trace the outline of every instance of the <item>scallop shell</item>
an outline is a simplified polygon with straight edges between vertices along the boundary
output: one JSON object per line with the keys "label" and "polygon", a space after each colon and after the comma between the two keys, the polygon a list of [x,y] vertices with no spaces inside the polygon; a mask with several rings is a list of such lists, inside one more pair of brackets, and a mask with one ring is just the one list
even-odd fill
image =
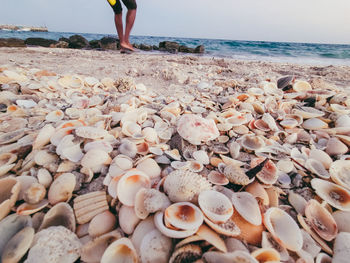
{"label": "scallop shell", "polygon": [[19,181],[12,177],[5,177],[7,178],[0,179],[0,190],[1,188],[0,197],[0,220],[7,216],[11,210],[11,209],[15,204],[19,195],[21,185]]}
{"label": "scallop shell", "polygon": [[201,144],[202,141],[207,142],[216,139],[220,134],[215,124],[214,120],[209,120],[205,119],[193,114],[183,114],[180,118],[177,124],[177,131],[181,137],[188,141],[192,144],[197,145]]}
{"label": "scallop shell", "polygon": [[165,209],[164,214],[164,221],[174,227],[183,230],[189,230],[198,229],[203,222],[203,215],[200,209],[196,206],[191,203],[187,202],[180,202],[171,205]]}
{"label": "scallop shell", "polygon": [[262,221],[262,218],[260,210],[258,203],[254,197],[250,193],[246,192],[242,192],[238,193],[234,193],[231,198],[231,201],[234,207],[239,214],[248,222],[256,226],[261,225]]}
{"label": "scallop shell", "polygon": [[45,229],[52,226],[63,226],[73,232],[75,232],[76,228],[76,224],[75,217],[73,211],[73,210],[70,205],[67,204],[62,202],[55,205],[46,213],[40,226],[39,231],[43,229]]}
{"label": "scallop shell", "polygon": [[232,204],[228,197],[221,193],[213,190],[208,190],[201,192],[198,197],[198,203],[204,214],[212,221],[216,223],[223,223],[227,221],[232,215],[233,213],[233,209]]}
{"label": "scallop shell", "polygon": [[87,194],[78,196],[74,199],[74,203],[73,206],[76,218],[78,224],[84,224],[88,222],[92,219],[97,215],[109,209],[109,207],[107,201],[106,193],[103,191],[98,191],[94,192],[91,192]]}
{"label": "scallop shell", "polygon": [[144,173],[136,169],[132,169],[125,173],[121,178],[118,184],[117,188],[118,198],[122,204],[129,206],[134,206],[135,202],[135,198],[138,191],[142,188],[150,188],[151,186],[150,178]]}
{"label": "scallop shell", "polygon": [[167,195],[171,201],[175,202],[179,202],[190,201],[197,197],[200,192],[211,189],[211,184],[203,177],[199,174],[188,171],[182,170],[177,170],[172,172],[165,178],[164,185],[164,190]]}
{"label": "scallop shell", "polygon": [[291,216],[279,208],[273,207],[267,210],[264,215],[264,224],[266,227],[276,240],[278,242],[289,250],[294,251],[298,251],[302,248],[303,240],[301,232],[297,224]]}
{"label": "scallop shell", "polygon": [[319,234],[324,240],[329,241],[330,241],[335,238],[338,232],[337,224],[331,214],[315,200],[310,200],[307,204],[305,210],[305,214],[315,232]]}
{"label": "scallop shell", "polygon": [[316,178],[311,180],[311,185],[314,189],[317,195],[320,197],[329,204],[334,207],[343,211],[350,211],[350,191],[345,188],[331,182]]}
{"label": "scallop shell", "polygon": [[169,260],[169,263],[192,262],[194,262],[202,257],[202,252],[201,248],[198,245],[188,244],[184,246],[183,246],[173,252]]}
{"label": "scallop shell", "polygon": [[48,199],[50,203],[50,204],[54,205],[60,202],[62,202],[69,201],[72,196],[72,194],[76,184],[76,178],[74,174],[70,173],[65,173],[61,175],[57,178],[57,179],[53,181],[48,192]]}

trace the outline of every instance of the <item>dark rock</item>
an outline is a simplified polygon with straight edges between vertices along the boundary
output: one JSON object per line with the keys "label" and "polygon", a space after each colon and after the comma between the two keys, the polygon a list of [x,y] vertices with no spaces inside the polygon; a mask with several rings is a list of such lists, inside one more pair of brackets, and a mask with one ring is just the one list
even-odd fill
{"label": "dark rock", "polygon": [[26,46],[24,40],[16,38],[10,38],[4,39],[6,38],[0,38],[0,47],[24,47]]}
{"label": "dark rock", "polygon": [[141,44],[139,48],[139,49],[143,50],[148,51],[152,50],[152,46],[144,44]]}
{"label": "dark rock", "polygon": [[166,51],[172,53],[177,53],[180,46],[179,43],[175,42],[168,41],[164,41],[159,43],[159,50],[162,51]]}
{"label": "dark rock", "polygon": [[89,42],[91,48],[96,49],[97,49],[101,48],[101,44],[100,41],[96,40],[93,40]]}
{"label": "dark rock", "polygon": [[194,48],[190,48],[184,45],[181,45],[179,48],[179,52],[188,53],[194,53],[195,49]]}
{"label": "dark rock", "polygon": [[50,45],[58,43],[56,40],[47,39],[41,38],[28,38],[25,40],[25,44],[27,45],[38,46],[46,47],[50,47]]}
{"label": "dark rock", "polygon": [[204,45],[200,45],[196,47],[194,51],[196,53],[200,53],[201,54],[205,52],[205,48]]}
{"label": "dark rock", "polygon": [[159,47],[157,45],[153,45],[152,48],[154,50],[159,50]]}
{"label": "dark rock", "polygon": [[78,35],[74,35],[69,38],[69,48],[80,49],[89,47],[89,42],[82,36]]}
{"label": "dark rock", "polygon": [[102,49],[109,50],[117,50],[119,47],[119,40],[117,38],[111,37],[103,37],[100,41],[100,45]]}
{"label": "dark rock", "polygon": [[60,37],[58,41],[63,41],[68,43],[71,41],[69,39],[65,37],[61,37],[61,39]]}
{"label": "dark rock", "polygon": [[133,43],[132,46],[137,49],[140,49],[140,45],[139,44]]}
{"label": "dark rock", "polygon": [[57,41],[59,42],[55,44],[51,44],[50,47],[55,48],[68,48],[69,44],[68,42],[64,41]]}

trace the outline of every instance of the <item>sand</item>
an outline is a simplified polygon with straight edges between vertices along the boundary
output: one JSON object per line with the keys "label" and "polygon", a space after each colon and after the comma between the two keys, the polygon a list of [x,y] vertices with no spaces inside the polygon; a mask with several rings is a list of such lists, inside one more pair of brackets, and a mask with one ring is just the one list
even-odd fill
{"label": "sand", "polygon": [[174,94],[174,91],[182,91],[203,81],[210,83],[235,80],[239,82],[240,86],[253,87],[264,80],[276,81],[280,77],[286,75],[293,75],[298,79],[327,82],[341,88],[350,87],[350,66],[321,66],[284,63],[277,63],[257,61],[242,61],[225,58],[216,58],[207,56],[157,53],[139,52],[131,54],[122,54],[118,51],[107,51],[81,50],[33,47],[28,48],[0,48],[0,65],[7,65],[31,68],[45,69],[60,74],[77,74],[85,76],[93,76],[97,78],[110,77],[114,79],[130,77],[137,83],[143,83],[150,89],[154,89],[165,95]]}

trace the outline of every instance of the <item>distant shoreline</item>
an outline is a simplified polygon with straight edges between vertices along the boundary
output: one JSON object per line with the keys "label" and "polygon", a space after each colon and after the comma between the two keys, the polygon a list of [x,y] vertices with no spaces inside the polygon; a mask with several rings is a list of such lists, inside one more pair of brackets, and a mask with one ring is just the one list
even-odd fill
{"label": "distant shoreline", "polygon": [[40,32],[48,32],[48,28],[46,27],[39,27],[31,26],[13,25],[0,25],[0,30],[11,31],[23,31]]}

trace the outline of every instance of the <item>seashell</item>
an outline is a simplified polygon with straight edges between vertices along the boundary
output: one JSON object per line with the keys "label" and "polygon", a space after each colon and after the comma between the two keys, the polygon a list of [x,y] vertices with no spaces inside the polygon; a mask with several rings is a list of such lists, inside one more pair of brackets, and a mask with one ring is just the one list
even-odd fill
{"label": "seashell", "polygon": [[275,249],[271,248],[261,248],[259,249],[255,250],[250,254],[259,262],[280,262],[280,254]]}
{"label": "seashell", "polygon": [[330,155],[330,156],[341,155],[346,154],[348,151],[348,147],[342,142],[337,138],[330,138],[328,141],[326,148],[326,153]]}
{"label": "seashell", "polygon": [[4,248],[2,254],[1,258],[1,262],[7,263],[12,262],[19,262],[21,259],[26,253],[30,247],[34,237],[34,234],[35,230],[31,227],[28,226],[19,231],[19,232],[12,237]]}
{"label": "seashell", "polygon": [[108,133],[106,130],[99,128],[88,126],[80,126],[82,127],[77,127],[75,130],[75,134],[80,137],[88,139],[97,139],[102,138],[108,135]]}
{"label": "seashell", "polygon": [[203,225],[205,224],[201,225],[196,233],[197,236],[209,243],[219,250],[225,253],[227,252],[227,248],[225,242],[221,239],[219,235],[205,225]]}
{"label": "seashell", "polygon": [[0,176],[2,176],[6,174],[8,172],[15,166],[14,162],[17,160],[17,156],[15,154],[9,153],[2,153],[4,154],[0,154]]}
{"label": "seashell", "polygon": [[119,211],[118,217],[119,221],[119,224],[124,233],[128,234],[128,235],[132,234],[137,224],[139,223],[140,219],[136,214],[134,208],[134,207],[123,205],[122,206]]}
{"label": "seashell", "polygon": [[171,229],[165,226],[164,223],[163,219],[164,217],[164,213],[161,211],[159,211],[155,214],[154,219],[154,223],[156,227],[160,232],[166,236],[173,238],[185,238],[190,236],[197,232],[198,228],[196,228],[188,230],[181,230]]}
{"label": "seashell", "polygon": [[296,127],[297,126],[301,124],[295,119],[291,118],[287,118],[282,121],[280,123],[281,126],[287,129],[291,129]]}
{"label": "seashell", "polygon": [[295,108],[292,110],[292,114],[296,114],[300,115],[305,119],[316,118],[321,117],[325,115],[325,113],[321,111],[316,109],[317,108],[307,107],[301,107],[299,108]]}
{"label": "seashell", "polygon": [[[275,164],[270,160],[267,160],[261,170],[257,173],[256,172],[256,176],[262,183],[267,184],[274,184],[277,180],[278,179],[277,168]],[[256,159],[253,159],[251,162],[251,168],[258,168],[258,165],[263,163],[265,160],[266,159],[260,158]]]}
{"label": "seashell", "polygon": [[41,150],[36,153],[34,157],[34,160],[36,164],[42,166],[46,166],[57,161],[57,156],[48,152],[44,150]]}
{"label": "seashell", "polygon": [[265,232],[265,230],[262,234],[262,239],[261,244],[262,248],[271,248],[277,251],[279,251],[278,252],[280,256],[280,260],[285,261],[286,261],[289,259],[289,255],[288,251],[277,242],[269,232]]}
{"label": "seashell", "polygon": [[249,223],[257,226],[262,224],[262,220],[261,213],[259,207],[259,206],[256,200],[250,193],[246,192],[242,192],[238,193],[234,193],[231,197],[231,201],[234,207],[241,216]]}
{"label": "seashell", "polygon": [[102,263],[117,262],[138,262],[138,256],[134,247],[130,239],[126,238],[123,237],[113,242],[113,243],[108,246],[103,255],[100,262]]}
{"label": "seashell", "polygon": [[345,188],[330,182],[321,179],[315,178],[311,180],[311,185],[314,189],[317,195],[325,201],[330,205],[340,210],[345,211],[350,211],[350,191]]}
{"label": "seashell", "polygon": [[247,176],[243,169],[236,165],[227,165],[224,170],[224,174],[228,180],[232,183],[240,185],[247,185],[251,183],[254,179],[253,177],[252,179]]}
{"label": "seashell", "polygon": [[337,104],[330,104],[330,108],[333,110],[331,111],[342,114],[349,114],[350,112],[350,110],[345,106]]}
{"label": "seashell", "polygon": [[325,122],[317,118],[310,118],[303,122],[302,126],[304,129],[311,130],[315,130],[328,128],[328,124]]}
{"label": "seashell", "polygon": [[17,207],[16,213],[19,215],[30,215],[35,213],[41,210],[47,206],[49,205],[49,203],[47,199],[45,199],[34,205],[33,204],[23,203]]}
{"label": "seashell", "polygon": [[145,140],[148,142],[152,143],[156,143],[158,138],[158,136],[157,131],[153,128],[149,127],[145,127],[147,128],[144,128],[141,132],[144,137],[145,135]]}
{"label": "seashell", "polygon": [[307,204],[305,208],[305,214],[312,227],[316,233],[320,235],[320,237],[327,241],[330,241],[335,238],[338,232],[337,224],[330,213],[316,201],[314,200],[310,200]]}
{"label": "seashell", "polygon": [[208,175],[208,180],[211,184],[218,185],[225,185],[229,184],[229,181],[225,175],[219,172],[215,171],[211,171]]}
{"label": "seashell", "polygon": [[0,145],[5,144],[6,144],[17,141],[25,135],[25,129],[20,129],[22,130],[16,130],[11,132],[7,132],[0,135]]}
{"label": "seashell", "polygon": [[74,203],[73,206],[76,218],[78,224],[84,224],[88,222],[94,218],[97,215],[109,209],[109,207],[107,201],[106,193],[103,191],[98,191],[94,192],[91,192],[87,194],[78,196],[74,199]]}
{"label": "seashell", "polygon": [[294,76],[286,76],[284,77],[283,77],[279,79],[278,78],[277,85],[278,89],[286,90],[284,89],[290,85],[291,86],[293,79],[294,81]]}
{"label": "seashell", "polygon": [[231,203],[229,199],[223,194],[219,192],[212,190],[207,190],[202,192],[201,192],[198,197],[198,203],[204,214],[212,221],[216,223],[223,223],[225,222],[232,216],[233,212],[233,208]]}
{"label": "seashell", "polygon": [[331,164],[329,171],[332,179],[335,183],[348,189],[350,189],[350,182],[348,178],[349,178],[350,168],[350,160],[337,160]]}
{"label": "seashell", "polygon": [[145,235],[142,240],[140,247],[140,254],[141,262],[157,262],[164,263],[168,262],[172,245],[171,239],[165,236],[159,232],[156,228]]}
{"label": "seashell", "polygon": [[270,128],[266,122],[265,122],[261,119],[257,120],[256,119],[253,123],[254,127],[262,131],[268,132],[269,130],[270,132]]}
{"label": "seashell", "polygon": [[84,145],[84,151],[87,152],[92,149],[98,149],[103,150],[107,153],[111,153],[113,150],[113,148],[109,142],[101,140],[97,140],[95,141],[89,142]]}
{"label": "seashell", "polygon": [[149,214],[150,213],[154,213],[161,210],[165,210],[171,204],[167,196],[163,193],[162,193],[155,189],[149,189],[141,188],[137,193],[135,199],[135,204],[134,209],[137,216],[141,219],[146,219]]}
{"label": "seashell", "polygon": [[316,258],[315,261],[315,263],[332,263],[332,258],[328,255],[324,253],[319,253]]}
{"label": "seashell", "polygon": [[200,209],[196,206],[191,203],[187,202],[178,202],[180,203],[175,203],[166,208],[164,212],[164,221],[177,229],[186,230],[198,229],[203,222],[203,215]]}
{"label": "seashell", "polygon": [[39,231],[48,228],[52,226],[63,226],[73,232],[75,232],[76,228],[76,224],[75,217],[73,211],[73,210],[69,204],[62,202],[55,205],[46,213],[40,226]]}
{"label": "seashell", "polygon": [[131,158],[134,158],[136,156],[137,152],[137,147],[135,143],[130,141],[126,139],[124,140],[123,140],[121,145],[120,145],[118,149],[120,153],[127,156]]}
{"label": "seashell", "polygon": [[105,165],[110,164],[112,160],[111,159],[109,155],[109,154],[102,150],[98,149],[91,149],[91,150],[87,152],[81,160],[81,165],[85,168],[91,169],[94,173],[101,171],[101,170],[104,164]]}
{"label": "seashell", "polygon": [[52,177],[50,173],[47,169],[42,168],[40,169],[39,169],[37,174],[38,182],[46,188],[47,188],[51,185],[52,181]]}
{"label": "seashell", "polygon": [[312,90],[312,89],[311,85],[307,82],[305,81],[301,81],[300,80],[296,81],[293,85],[293,90],[297,92],[304,92]]}
{"label": "seashell", "polygon": [[245,191],[249,193],[260,202],[260,199],[263,205],[269,205],[269,197],[265,189],[261,184],[256,181],[255,181],[245,187]]}
{"label": "seashell", "polygon": [[251,255],[248,252],[239,250],[237,251],[226,253],[222,253],[213,251],[209,251],[203,254],[203,259],[205,259],[205,262],[211,263],[220,262],[224,263],[235,262],[257,263],[259,262]]}
{"label": "seashell", "polygon": [[206,152],[202,150],[198,151],[194,151],[192,155],[194,159],[201,163],[205,165],[209,164],[209,157],[207,153],[208,152]]}
{"label": "seashell", "polygon": [[64,117],[64,112],[60,110],[57,110],[53,111],[47,114],[45,119],[47,120],[45,121],[52,122],[57,122],[63,119]]}
{"label": "seashell", "polygon": [[276,240],[278,242],[283,246],[289,250],[294,251],[298,251],[302,248],[303,240],[301,232],[297,224],[292,217],[282,210],[276,207],[272,207],[267,210],[264,215],[264,224],[266,227]]}
{"label": "seashell", "polygon": [[117,177],[125,173],[125,171],[129,170],[133,167],[133,163],[131,158],[127,156],[123,155],[117,155],[112,161],[111,165],[109,166],[109,170],[108,172],[111,177]]}
{"label": "seashell", "polygon": [[161,172],[161,169],[155,160],[151,158],[147,158],[137,164],[136,169],[148,175],[150,179],[156,178],[160,176]]}
{"label": "seashell", "polygon": [[67,135],[71,134],[74,129],[74,127],[68,127],[66,128],[58,129],[52,134],[50,138],[50,142],[54,145],[57,146],[62,139]]}
{"label": "seashell", "polygon": [[5,177],[7,178],[0,179],[0,190],[1,188],[0,197],[0,220],[1,220],[8,215],[11,210],[11,209],[15,204],[19,195],[19,194],[21,187],[21,182],[12,177]]}
{"label": "seashell", "polygon": [[188,244],[184,246],[183,246],[173,252],[169,260],[169,263],[192,262],[194,262],[202,257],[202,252],[201,248],[198,245]]}
{"label": "seashell", "polygon": [[340,115],[335,122],[335,127],[350,127],[350,117],[347,115]]}
{"label": "seashell", "polygon": [[130,121],[125,121],[127,122],[123,122],[122,128],[122,132],[124,135],[132,137],[133,136],[136,134],[141,134],[141,125],[140,127],[137,123]]}
{"label": "seashell", "polygon": [[165,179],[163,187],[165,192],[169,198],[173,202],[181,202],[190,201],[197,197],[200,192],[211,189],[211,185],[205,178],[198,174],[189,171],[181,170],[177,170],[170,173]]}
{"label": "seashell", "polygon": [[35,234],[33,243],[29,251],[27,259],[25,262],[29,263],[38,262],[62,262],[73,263],[79,258],[80,254],[81,244],[77,236],[72,232],[66,228],[62,226],[54,226],[43,230]]}
{"label": "seashell", "polygon": [[76,184],[76,178],[74,174],[70,173],[65,173],[61,175],[57,178],[57,179],[53,181],[48,192],[48,199],[50,203],[50,204],[54,205],[60,202],[64,202],[69,201],[72,196],[72,194]]}
{"label": "seashell", "polygon": [[246,134],[239,138],[237,141],[240,145],[240,146],[249,151],[254,151],[259,149],[265,146],[264,140],[259,136],[257,136],[250,134]]}
{"label": "seashell", "polygon": [[39,183],[34,183],[24,192],[24,196],[23,199],[29,204],[36,204],[43,200],[46,195],[46,190],[44,186]]}
{"label": "seashell", "polygon": [[339,232],[350,232],[350,212],[348,211],[344,211],[338,210],[333,213],[332,212],[332,216],[336,222]]}
{"label": "seashell", "polygon": [[141,220],[141,221],[136,227],[131,237],[131,240],[134,245],[135,248],[139,255],[140,255],[141,252],[140,249],[142,241],[145,235],[156,229],[155,225],[154,224],[154,216],[150,216],[145,219],[146,220]]}
{"label": "seashell", "polygon": [[188,161],[189,165],[188,169],[193,172],[194,172],[198,173],[202,171],[204,167],[202,163],[198,162],[199,161],[191,160],[193,161]]}
{"label": "seashell", "polygon": [[323,151],[316,149],[311,149],[310,154],[309,152],[309,157],[310,159],[314,159],[319,161],[323,164],[325,169],[329,169],[333,161],[329,155]]}
{"label": "seashell", "polygon": [[172,160],[179,161],[181,161],[181,156],[178,149],[174,149],[170,151],[166,151],[164,152],[166,156]]}
{"label": "seashell", "polygon": [[81,259],[85,262],[91,263],[96,262],[100,262],[101,259],[103,254],[109,245],[115,241],[123,237],[123,236],[120,230],[115,230],[101,236],[97,237],[94,239],[83,245],[81,251]]}
{"label": "seashell", "polygon": [[202,142],[207,142],[216,139],[220,135],[218,130],[213,120],[207,120],[193,114],[186,114],[181,116],[177,124],[177,131],[182,138],[190,142],[191,144],[198,145]]}
{"label": "seashell", "polygon": [[128,206],[134,206],[135,202],[135,198],[138,191],[142,188],[150,188],[151,186],[150,178],[144,173],[136,169],[132,169],[125,173],[121,178],[118,184],[117,188],[118,198],[121,203]]}
{"label": "seashell", "polygon": [[321,248],[312,237],[308,232],[303,229],[301,230],[303,237],[303,244],[302,251],[304,251],[309,254],[312,258],[314,258],[320,253],[321,249]]}
{"label": "seashell", "polygon": [[350,256],[350,245],[349,247],[350,241],[350,233],[342,232],[338,234],[335,240],[334,245],[333,251],[334,253],[333,257],[332,262],[336,263],[341,262],[346,262]]}
{"label": "seashell", "polygon": [[297,212],[299,214],[304,215],[305,213],[305,208],[307,204],[307,201],[300,195],[296,193],[291,191],[288,195],[288,200],[289,202]]}
{"label": "seashell", "polygon": [[314,174],[323,179],[327,179],[331,177],[330,176],[328,172],[324,167],[324,166],[320,161],[313,159],[308,159],[305,164],[305,167]]}

